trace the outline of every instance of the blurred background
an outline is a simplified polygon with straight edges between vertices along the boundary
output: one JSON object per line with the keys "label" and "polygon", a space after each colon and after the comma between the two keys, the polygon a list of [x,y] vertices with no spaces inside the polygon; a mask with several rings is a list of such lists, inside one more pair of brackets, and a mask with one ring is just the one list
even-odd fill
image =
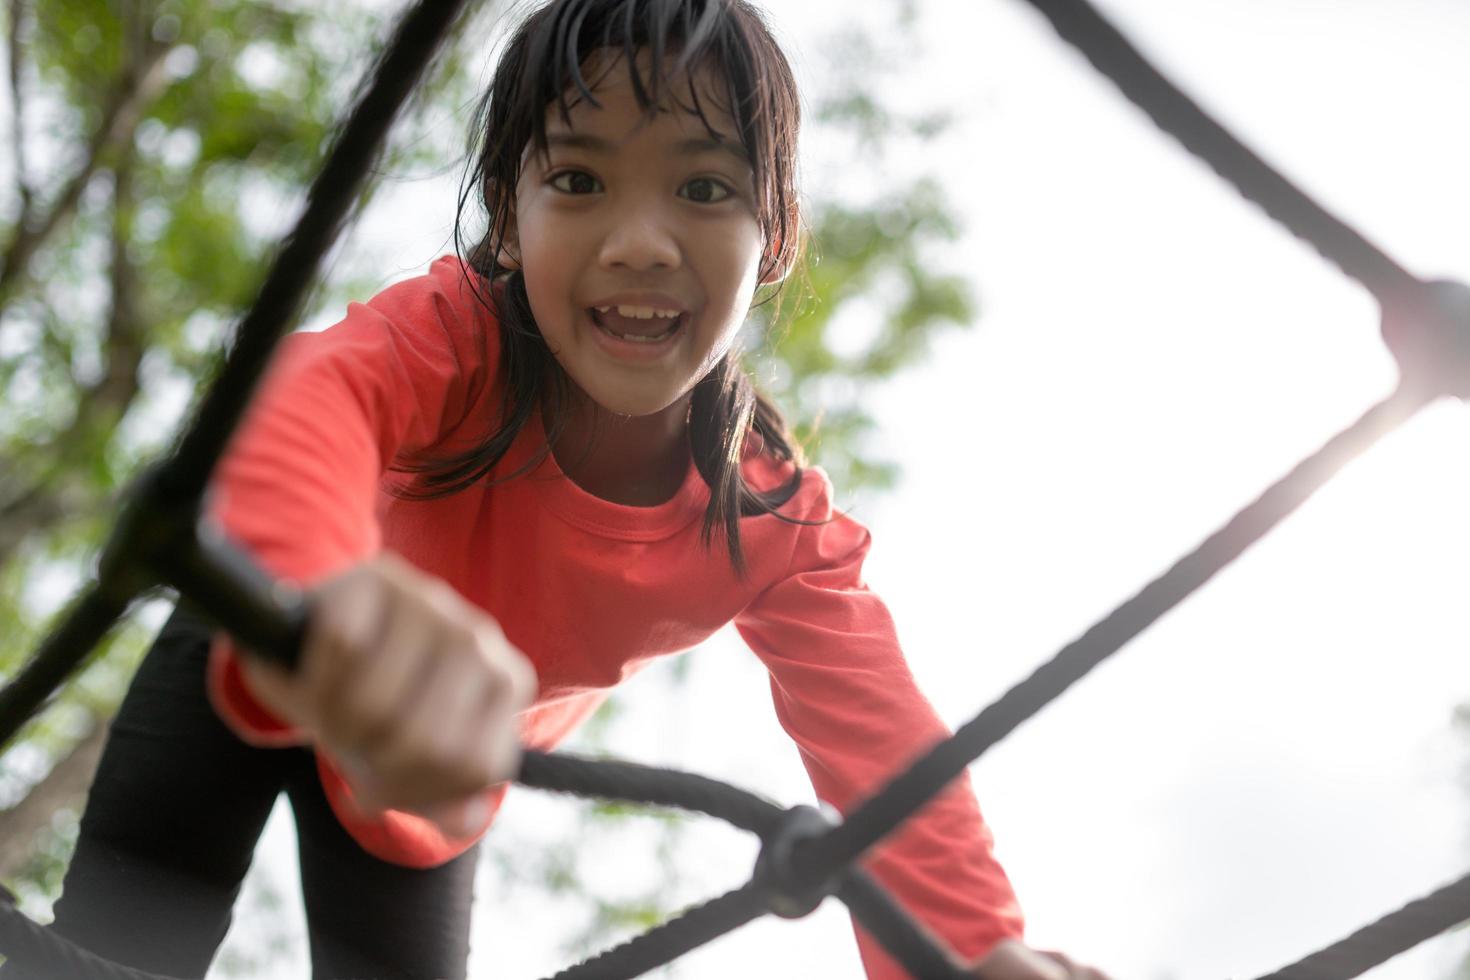
{"label": "blurred background", "polygon": [[[947,721],[958,726],[1146,583],[1394,385],[1372,298],[1242,201],[1123,100],[1022,3],[998,0],[770,0],[765,5],[798,70],[807,106],[803,167],[814,252],[775,321],[762,310],[747,333],[752,366],[875,539],[868,581],[892,605],[914,670]],[[1141,980],[1243,977],[1266,973],[1465,873],[1466,751],[1469,422],[1460,403],[1436,404],[1345,472],[1269,538],[972,768],[978,795],[1030,921],[1031,940]],[[166,444],[246,306],[397,6],[371,0],[8,0],[0,167],[0,675],[14,672],[86,569],[129,475]],[[1418,275],[1470,280],[1470,136],[1459,122],[1470,87],[1470,8],[1453,0],[1110,0],[1099,5],[1171,76],[1288,175]],[[719,825],[515,792],[483,849],[472,976],[537,977],[747,878],[754,843]],[[524,5],[483,3],[402,123],[302,325],[319,330],[343,309],[451,251],[466,124],[504,26]],[[635,677],[578,738],[575,748],[705,772],[794,804],[812,795],[793,749],[773,719],[762,669],[732,634]],[[105,727],[166,604],[142,607],[0,762],[0,878],[42,919],[56,895]],[[305,978],[308,973],[288,811],[273,817],[214,976]],[[845,912],[831,902],[805,922],[760,922],[686,957],[663,974],[683,978],[861,976]],[[1378,980],[1470,979],[1466,936],[1456,930],[1367,975]]]}

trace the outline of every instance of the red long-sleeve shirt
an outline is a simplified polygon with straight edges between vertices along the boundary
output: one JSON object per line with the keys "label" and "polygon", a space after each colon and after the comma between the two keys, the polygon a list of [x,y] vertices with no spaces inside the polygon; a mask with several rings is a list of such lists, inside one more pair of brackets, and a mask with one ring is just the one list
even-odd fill
{"label": "red long-sleeve shirt", "polygon": [[[216,477],[210,507],[230,533],[274,573],[308,586],[386,548],[442,579],[496,618],[508,639],[536,666],[540,692],[520,724],[525,746],[552,748],[595,709],[612,686],[655,657],[693,648],[730,621],[768,668],[779,721],[796,743],[819,798],[844,811],[948,731],[911,679],[887,609],[861,578],[870,536],[864,527],[833,510],[830,485],[820,469],[809,469],[783,514],[824,523],[800,527],[769,516],[741,519],[749,576],[737,577],[722,549],[703,549],[698,534],[710,492],[692,465],[674,498],[652,508],[621,505],[592,496],[562,474],[550,454],[530,473],[492,487],[486,480],[446,498],[412,501],[388,492],[394,460],[467,448],[481,439],[501,409],[498,324],[473,294],[462,263],[446,256],[428,274],[391,287],[328,330],[290,337]],[[967,780],[961,779],[865,860],[902,903],[966,958],[979,958],[1001,939],[1020,936],[1022,919]],[[343,825],[366,850],[386,860],[420,868],[444,862],[479,838],[448,839],[424,819],[398,812],[367,819],[350,802],[351,790],[330,760],[317,756],[325,792]],[[251,698],[228,642],[215,642],[209,690],[218,712],[243,739],[259,745],[299,744],[302,739]],[[510,474],[534,457],[546,438],[538,417],[522,430],[496,474]],[[743,463],[746,480],[763,489],[785,482],[790,466],[753,454]],[[860,929],[861,954],[872,979],[905,976]]]}

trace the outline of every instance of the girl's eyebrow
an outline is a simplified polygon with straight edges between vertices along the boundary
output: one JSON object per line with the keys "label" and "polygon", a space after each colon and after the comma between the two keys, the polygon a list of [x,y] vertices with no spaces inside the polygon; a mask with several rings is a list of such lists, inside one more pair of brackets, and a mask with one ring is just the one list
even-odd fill
{"label": "girl's eyebrow", "polygon": [[[695,155],[712,152],[727,153],[747,167],[751,166],[750,158],[744,147],[740,143],[709,137],[695,137],[678,141],[673,145],[674,150],[683,155]],[[546,134],[547,145],[581,150],[603,154],[610,154],[616,150],[614,143],[601,137],[589,134],[560,132]]]}
{"label": "girl's eyebrow", "polygon": [[750,167],[751,163],[748,153],[740,143],[711,137],[704,138],[692,138],[679,141],[674,147],[678,152],[691,155],[710,152],[722,152],[733,156],[743,165]]}

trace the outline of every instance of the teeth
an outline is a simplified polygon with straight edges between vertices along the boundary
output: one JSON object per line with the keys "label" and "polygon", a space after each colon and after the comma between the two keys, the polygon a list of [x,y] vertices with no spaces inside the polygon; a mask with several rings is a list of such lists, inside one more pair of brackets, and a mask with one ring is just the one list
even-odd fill
{"label": "teeth", "polygon": [[673,334],[675,328],[669,328],[671,329],[657,336],[647,336],[628,334],[618,334],[612,331],[608,331],[623,340],[638,343],[655,343],[664,340]]}
{"label": "teeth", "polygon": [[607,313],[615,309],[618,315],[629,318],[642,319],[662,318],[667,319],[677,318],[681,312],[677,310],[661,309],[647,306],[617,305],[616,307],[610,306],[599,306],[595,308],[601,313]]}
{"label": "teeth", "polygon": [[[670,337],[678,330],[679,322],[677,321],[669,325],[668,329],[657,335],[625,334],[612,329],[605,323],[598,321],[598,326],[606,332],[620,339],[636,343],[657,343]],[[594,307],[599,314],[604,314],[610,311],[612,307]],[[638,309],[625,307],[619,309],[619,314],[626,317],[630,314],[622,313],[622,309]],[[638,317],[638,319],[651,319],[651,317]],[[677,318],[679,314],[677,312],[673,315]]]}

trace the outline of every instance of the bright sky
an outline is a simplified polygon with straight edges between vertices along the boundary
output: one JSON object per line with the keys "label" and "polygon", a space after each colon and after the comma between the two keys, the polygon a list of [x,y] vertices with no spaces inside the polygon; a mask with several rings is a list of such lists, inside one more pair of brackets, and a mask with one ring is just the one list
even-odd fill
{"label": "bright sky", "polygon": [[[983,311],[976,328],[947,337],[924,368],[873,394],[886,446],[906,469],[900,490],[858,512],[876,534],[869,581],[891,603],[915,671],[947,720],[958,726],[1163,569],[1388,390],[1394,377],[1368,296],[1261,216],[1135,112],[1025,6],[1012,0],[921,0],[914,104],[953,106],[958,122],[923,160],[941,179],[967,230],[953,263],[972,273]],[[980,799],[1030,920],[1032,938],[1136,980],[1214,980],[1263,974],[1470,870],[1463,825],[1470,803],[1458,783],[1468,747],[1452,730],[1452,709],[1470,697],[1462,656],[1470,628],[1466,615],[1470,415],[1454,403],[1433,408],[1345,474],[1276,533],[973,768]],[[1470,137],[1461,123],[1470,82],[1470,8],[1453,0],[1192,0],[1117,0],[1103,5],[1165,68],[1259,150],[1418,274],[1470,279]],[[793,750],[774,722],[759,665],[733,641],[701,651],[691,686],[677,702],[657,674],[629,685],[635,724],[620,726],[618,752],[639,761],[671,762],[798,803],[811,795]],[[802,923],[760,923],[686,958],[678,977],[859,977],[845,915],[832,904]],[[536,977],[564,967],[565,908],[498,881],[488,866],[481,882],[473,976]],[[734,833],[698,827],[679,849],[686,901],[713,895],[746,879],[755,852]],[[816,69],[819,39],[845,17],[886,24],[880,0],[804,0],[773,12],[804,70]],[[495,833],[554,850],[576,826],[566,802],[518,793]],[[1444,977],[1466,943],[1441,939],[1369,975],[1377,980]],[[631,850],[590,856],[580,871],[610,895],[653,858]],[[406,266],[428,260],[444,229],[429,219],[404,248]],[[286,824],[276,821],[267,850],[278,882],[289,876]]]}

